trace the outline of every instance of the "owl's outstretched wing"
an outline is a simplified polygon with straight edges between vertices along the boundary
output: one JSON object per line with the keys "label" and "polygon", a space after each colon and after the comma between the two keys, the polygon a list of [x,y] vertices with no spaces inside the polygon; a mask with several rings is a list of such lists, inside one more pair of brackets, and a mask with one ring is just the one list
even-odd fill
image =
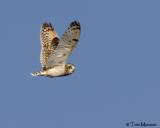
{"label": "owl's outstretched wing", "polygon": [[54,67],[56,65],[65,65],[67,60],[69,56],[72,52],[74,48],[75,48],[80,37],[80,33],[81,29],[80,24],[78,21],[75,21],[71,22],[71,23],[68,28],[60,39],[59,42],[59,43],[53,54],[49,57],[47,65],[49,68],[49,66]]}
{"label": "owl's outstretched wing", "polygon": [[57,34],[54,29],[50,23],[46,23],[42,24],[40,32],[41,47],[40,60],[42,67],[42,69],[46,69],[49,68],[47,65],[49,57],[52,56],[52,55],[54,51],[57,47],[59,42],[59,39]]}

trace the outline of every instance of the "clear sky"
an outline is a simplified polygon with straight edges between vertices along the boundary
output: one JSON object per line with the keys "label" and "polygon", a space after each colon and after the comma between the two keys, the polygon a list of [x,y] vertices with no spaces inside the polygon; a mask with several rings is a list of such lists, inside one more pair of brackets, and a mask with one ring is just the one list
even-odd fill
{"label": "clear sky", "polygon": [[[133,122],[138,123],[144,121],[147,123],[155,123],[160,126],[160,72],[160,0],[78,0],[36,0],[0,0],[0,40],[1,44],[0,51],[0,114],[0,128],[125,128],[127,122]],[[70,76],[57,78],[35,77],[30,76],[30,72],[37,71],[41,68],[39,60],[40,46],[39,36],[40,26],[43,22],[51,22],[54,26],[60,37],[72,20],[79,20],[82,28],[80,40],[77,47],[68,61],[76,65],[76,72]]]}

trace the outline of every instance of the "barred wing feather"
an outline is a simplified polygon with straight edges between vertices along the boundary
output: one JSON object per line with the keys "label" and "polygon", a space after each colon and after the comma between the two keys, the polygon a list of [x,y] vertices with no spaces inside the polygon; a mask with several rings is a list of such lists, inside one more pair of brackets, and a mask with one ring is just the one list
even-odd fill
{"label": "barred wing feather", "polygon": [[59,40],[58,37],[57,33],[54,30],[54,29],[50,23],[44,23],[41,27],[40,33],[41,47],[40,61],[43,69],[49,68],[47,66],[47,65],[49,57],[51,56],[58,45]]}

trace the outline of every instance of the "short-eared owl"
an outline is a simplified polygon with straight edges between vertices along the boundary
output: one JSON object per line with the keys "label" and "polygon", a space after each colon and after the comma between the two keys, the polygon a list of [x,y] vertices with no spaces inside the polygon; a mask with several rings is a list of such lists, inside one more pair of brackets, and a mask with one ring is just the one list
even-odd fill
{"label": "short-eared owl", "polygon": [[75,66],[72,64],[67,64],[67,60],[69,56],[72,52],[75,47],[76,46],[80,36],[80,28],[81,30],[80,24],[78,21],[75,21],[71,22],[68,28],[65,32],[61,38],[59,38],[55,30],[50,23],[43,23],[41,27],[40,33],[41,47],[40,61],[42,66],[42,71],[34,72],[30,74],[33,76],[46,76],[51,77],[68,75],[73,73],[75,69]]}

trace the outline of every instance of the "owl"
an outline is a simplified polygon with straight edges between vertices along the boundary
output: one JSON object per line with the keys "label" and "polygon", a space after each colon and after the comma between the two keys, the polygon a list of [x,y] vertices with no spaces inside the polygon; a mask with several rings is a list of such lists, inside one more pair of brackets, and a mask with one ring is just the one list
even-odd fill
{"label": "owl", "polygon": [[72,74],[75,70],[75,66],[73,64],[67,63],[67,61],[74,48],[75,48],[78,42],[80,37],[81,27],[79,22],[77,21],[72,21],[69,26],[62,36],[63,37],[59,37],[56,32],[54,28],[55,27],[52,27],[51,23],[43,23],[41,27],[40,33],[41,51],[40,56],[40,60],[42,68],[41,71],[31,73],[32,76],[40,76],[55,77],[68,75]]}

